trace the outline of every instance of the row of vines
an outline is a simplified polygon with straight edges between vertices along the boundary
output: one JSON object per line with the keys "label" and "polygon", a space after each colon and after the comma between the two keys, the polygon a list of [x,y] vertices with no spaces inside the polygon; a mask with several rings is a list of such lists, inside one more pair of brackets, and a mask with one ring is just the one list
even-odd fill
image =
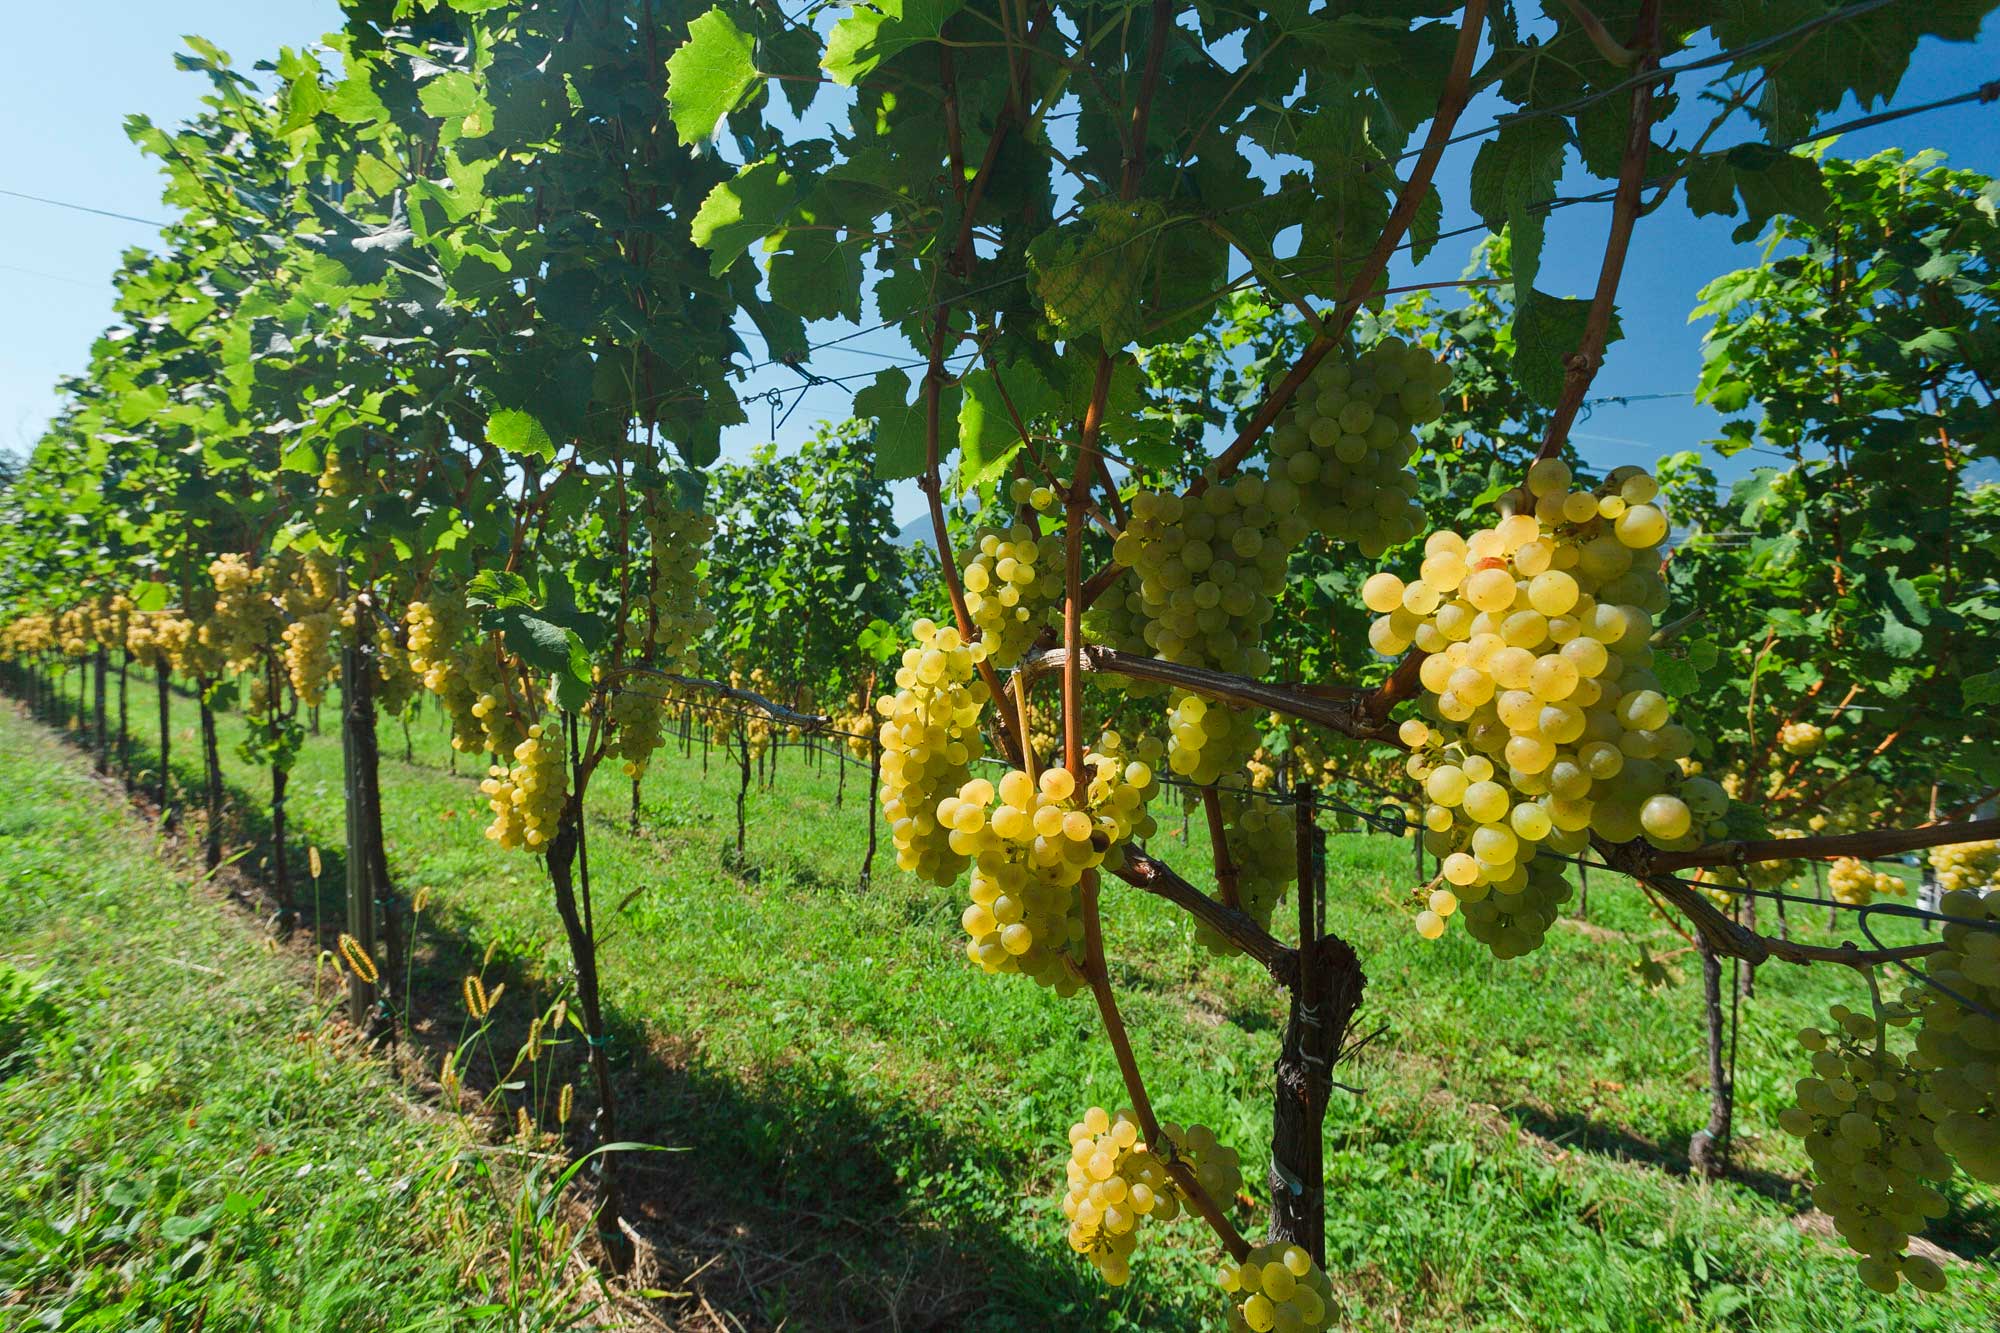
{"label": "row of vines", "polygon": [[[118,318],[3,502],[0,648],[43,688],[58,664],[87,664],[105,763],[107,681],[149,680],[162,718],[176,677],[201,698],[211,867],[221,859],[213,708],[239,696],[270,774],[276,892],[286,902],[284,784],[309,719],[337,699],[347,774],[351,1019],[393,1026],[404,916],[382,840],[376,723],[432,698],[483,777],[497,849],[539,858],[568,941],[593,1077],[589,1146],[617,1144],[583,802],[606,764],[635,785],[673,729],[841,731],[876,768],[888,843],[901,870],[963,895],[966,965],[1092,1005],[1124,1078],[1125,1108],[1079,1107],[1060,1195],[1070,1245],[1113,1285],[1126,1281],[1153,1220],[1193,1214],[1214,1234],[1227,1328],[1326,1328],[1323,1120],[1367,978],[1324,919],[1322,804],[1360,803],[1419,844],[1408,923],[1427,939],[1462,930],[1502,960],[1536,951],[1587,867],[1634,883],[1698,948],[1712,992],[1725,959],[1854,969],[1858,1000],[1803,1034],[1793,1132],[1869,1287],[1941,1286],[1939,1267],[1909,1250],[1957,1173],[2000,1184],[2000,820],[1972,818],[2000,785],[2000,488],[1978,479],[1995,456],[1994,185],[1926,154],[1843,161],[1814,146],[1843,105],[1887,105],[1920,38],[1971,39],[1988,4],[1392,3],[1259,7],[888,0],[787,13],[760,0],[689,11],[667,0],[345,0],[343,29],[249,77],[199,41],[181,62],[211,84],[202,115],[175,129],[132,121],[178,219],[117,273]],[[1114,882],[1176,903],[1207,947],[1261,963],[1288,1015],[1275,1081],[1267,1239],[1236,1217],[1242,1162],[1208,1128],[1160,1121],[1106,961]],[[1717,452],[1760,462],[1726,489],[1698,451],[1591,476],[1570,437],[1619,328],[1661,315],[1616,300],[1650,214],[1681,206],[1771,238],[1767,259],[1702,291],[1709,357],[1697,393],[1727,417]],[[750,421],[745,372],[809,364],[812,327],[834,319],[903,338],[911,360],[853,383],[852,422],[722,464],[723,433]],[[1594,295],[1562,299],[1537,286],[1552,208],[1594,207],[1606,239]],[[1862,940],[1794,941],[1783,885],[1821,861]],[[1391,265],[1431,253],[1462,214],[1484,236],[1462,281],[1397,299]],[[1931,910],[1881,903],[1865,860],[1929,848],[1949,888]],[[611,1269],[633,1262],[616,1152],[595,1158],[595,1226]],[[1214,864],[1175,869],[1148,843],[1171,803],[1206,823]],[[891,541],[887,484],[908,478],[923,492],[932,541],[907,552]],[[1943,924],[1940,937],[1885,945],[1874,931],[1900,915]],[[1448,149],[1477,142],[1463,199],[1440,194]]]}

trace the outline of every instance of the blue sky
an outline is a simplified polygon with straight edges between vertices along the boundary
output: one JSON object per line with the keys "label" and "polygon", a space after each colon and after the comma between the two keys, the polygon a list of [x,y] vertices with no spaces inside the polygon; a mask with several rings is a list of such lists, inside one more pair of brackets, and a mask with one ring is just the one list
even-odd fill
{"label": "blue sky", "polygon": [[[13,39],[0,52],[0,122],[10,129],[0,156],[0,190],[37,195],[142,218],[162,217],[157,176],[123,136],[122,118],[135,111],[169,123],[193,112],[205,83],[172,67],[182,33],[200,33],[230,52],[244,69],[286,45],[306,44],[338,22],[335,0],[101,0],[87,7],[29,6],[10,20]],[[31,446],[55,404],[54,381],[85,366],[91,342],[109,320],[109,278],[124,247],[149,243],[152,227],[0,194],[0,448],[17,451]],[[1613,346],[1593,393],[1601,396],[1685,393],[1698,371],[1700,330],[1685,323],[1699,286],[1722,271],[1756,262],[1756,246],[1732,244],[1730,219],[1691,219],[1677,200],[1640,223],[1620,295],[1626,338]],[[1596,463],[1649,462],[1663,452],[1697,446],[1713,432],[1718,418],[1686,397],[1595,407],[1574,434]],[[1956,166],[2000,174],[2000,108],[1972,103],[1851,135],[1836,151],[1855,157],[1893,146],[1943,148]],[[1990,21],[1979,43],[1925,43],[1895,100],[1899,106],[1957,93],[2000,75],[2000,21]],[[1594,285],[1609,210],[1588,204],[1553,214],[1540,285],[1558,295],[1587,295]],[[823,376],[853,375],[907,358],[907,349],[889,333],[873,333],[815,355],[812,367]],[[1474,220],[1463,212],[1464,182],[1477,142],[1450,149],[1438,175],[1449,228]],[[816,389],[803,395],[780,439],[797,439],[820,417],[845,415],[847,402],[837,389]],[[1474,237],[1447,241],[1421,267],[1394,270],[1395,283],[1457,277]],[[767,407],[752,404],[752,425],[731,433],[726,452],[738,456],[770,433]],[[745,393],[798,385],[790,371],[775,369],[752,376]],[[1462,120],[1469,129],[1489,123],[1497,107],[1475,102]],[[897,491],[898,517],[909,518],[921,506],[912,486]],[[815,343],[853,331],[831,323],[812,330]],[[1566,194],[1591,187],[1572,176]]]}

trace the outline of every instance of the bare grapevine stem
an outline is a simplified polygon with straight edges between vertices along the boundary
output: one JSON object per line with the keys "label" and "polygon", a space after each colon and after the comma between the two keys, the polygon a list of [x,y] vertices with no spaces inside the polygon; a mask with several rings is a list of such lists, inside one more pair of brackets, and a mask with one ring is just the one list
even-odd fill
{"label": "bare grapevine stem", "polygon": [[[1559,455],[1589,387],[1602,364],[1622,272],[1641,203],[1651,139],[1654,83],[1649,77],[1632,91],[1630,124],[1622,158],[1611,223],[1597,285],[1578,349],[1568,359],[1562,394],[1535,457],[1537,461]],[[1660,62],[1659,0],[1645,0],[1640,9],[1635,44],[1642,52],[1640,75],[1651,75]]]}

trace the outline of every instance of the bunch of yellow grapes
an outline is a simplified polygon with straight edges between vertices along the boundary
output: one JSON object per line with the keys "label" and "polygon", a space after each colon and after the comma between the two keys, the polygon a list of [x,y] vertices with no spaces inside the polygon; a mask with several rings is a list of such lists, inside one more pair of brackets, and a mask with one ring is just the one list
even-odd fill
{"label": "bunch of yellow grapes", "polygon": [[1781,725],[1778,732],[1778,740],[1782,749],[1793,756],[1808,756],[1817,752],[1822,746],[1824,739],[1824,729],[1814,723],[1803,721],[1793,721]]}
{"label": "bunch of yellow grapes", "polygon": [[1868,864],[1856,858],[1843,857],[1833,860],[1828,873],[1828,885],[1834,902],[1852,906],[1866,906],[1876,895],[1893,896],[1904,894],[1906,886],[1902,879],[1892,874],[1872,870]]}
{"label": "bunch of yellow grapes", "polygon": [[1069,957],[1084,940],[1077,889],[1107,861],[1116,866],[1125,842],[1152,829],[1144,801],[1155,782],[1148,766],[1135,761],[1129,764],[1093,752],[1085,758],[1090,782],[1081,793],[1068,769],[1049,768],[1035,781],[1024,770],[1010,770],[997,785],[975,777],[938,803],[935,817],[953,855],[971,861],[970,904],[962,915],[969,957],[989,973],[1018,972],[1067,995],[1079,989],[1080,977]]}
{"label": "bunch of yellow grapes", "polygon": [[202,644],[221,655],[232,671],[249,670],[281,631],[278,606],[265,589],[263,571],[253,567],[241,554],[227,554],[210,563],[208,571],[216,593],[213,615],[200,627]]}
{"label": "bunch of yellow grapes", "polygon": [[1212,785],[1242,767],[1262,742],[1256,710],[1229,706],[1178,688],[1172,692],[1168,717],[1168,762],[1174,773],[1199,786]]}
{"label": "bunch of yellow grapes", "polygon": [[330,611],[316,611],[286,625],[282,633],[287,673],[296,694],[306,705],[315,706],[323,702],[334,669],[332,639],[338,625],[338,617]]}
{"label": "bunch of yellow grapes", "polygon": [[1274,615],[1274,598],[1284,587],[1290,552],[1305,533],[1296,513],[1296,487],[1280,493],[1295,512],[1284,517],[1265,500],[1273,489],[1259,474],[1244,474],[1190,497],[1144,490],[1133,497],[1128,523],[1113,544],[1113,560],[1136,574],[1143,639],[1157,658],[1259,677],[1269,669],[1269,655],[1261,646],[1262,629]]}
{"label": "bunch of yellow grapes", "polygon": [[664,701],[651,682],[640,680],[612,693],[607,706],[607,719],[612,730],[610,741],[611,752],[621,759],[621,771],[629,778],[641,778],[649,766],[651,756],[662,742]]}
{"label": "bunch of yellow grapes", "polygon": [[651,589],[650,656],[664,671],[685,672],[694,668],[693,650],[713,623],[713,613],[705,603],[705,588],[699,565],[716,529],[713,518],[700,510],[681,507],[660,496],[652,497],[641,517],[650,538]]}
{"label": "bunch of yellow grapes", "polygon": [[[1362,589],[1363,602],[1378,614],[1369,637],[1384,655],[1421,650],[1422,716],[1405,720],[1398,734],[1411,753],[1405,771],[1424,786],[1426,842],[1459,899],[1482,887],[1510,897],[1529,889],[1528,868],[1542,844],[1565,854],[1582,851],[1593,834],[1619,844],[1643,836],[1662,847],[1689,847],[1725,831],[1726,795],[1711,779],[1685,776],[1677,762],[1691,753],[1695,737],[1671,720],[1671,706],[1652,670],[1650,606],[1665,605],[1656,548],[1669,532],[1654,480],[1640,469],[1620,468],[1595,490],[1573,489],[1569,467],[1548,459],[1531,468],[1527,492],[1533,503],[1467,538],[1442,530],[1427,540],[1420,577],[1410,584],[1388,571],[1371,576]],[[1439,935],[1447,913],[1428,908],[1419,924],[1426,934]]]}
{"label": "bunch of yellow grapes", "polygon": [[1943,895],[1939,907],[1947,919],[1941,932],[1944,950],[1927,961],[1929,977],[1979,1008],[1974,1009],[1936,987],[1911,985],[1902,998],[1918,1015],[1917,1046],[1911,1062],[1930,1072],[1925,1110],[1937,1124],[1937,1140],[1971,1176],[1989,1184],[2000,1184],[2000,1025],[1990,1015],[2000,1011],[2000,891],[1959,888]]}
{"label": "bunch of yellow grapes", "polygon": [[[1232,867],[1238,908],[1269,930],[1275,909],[1298,876],[1296,810],[1259,792],[1224,789],[1219,796],[1225,829],[1225,839]],[[1234,953],[1236,946],[1198,921],[1193,929],[1196,942],[1216,954]]]}
{"label": "bunch of yellow grapes", "polygon": [[495,764],[481,785],[495,817],[486,834],[504,849],[545,850],[555,833],[566,798],[567,766],[559,736],[552,736],[544,744],[544,730],[539,724],[528,727],[526,738],[514,747],[512,768]]}
{"label": "bunch of yellow grapes", "polygon": [[1213,1201],[1226,1208],[1242,1182],[1236,1153],[1218,1143],[1212,1131],[1200,1126],[1161,1125],[1163,1144],[1150,1146],[1141,1141],[1142,1131],[1136,1120],[1123,1110],[1114,1117],[1099,1107],[1092,1107],[1069,1131],[1070,1148],[1062,1210],[1069,1222],[1068,1239],[1073,1250],[1084,1255],[1110,1285],[1121,1286],[1130,1278],[1130,1260],[1142,1220],[1171,1221],[1180,1214],[1184,1201],[1166,1163],[1184,1161]]}
{"label": "bunch of yellow grapes", "polygon": [[1270,507],[1289,514],[1294,508],[1310,528],[1354,543],[1371,559],[1415,536],[1424,516],[1416,498],[1418,482],[1407,466],[1419,447],[1413,427],[1437,418],[1442,411],[1441,391],[1451,380],[1451,369],[1423,348],[1392,338],[1350,360],[1332,356],[1316,368],[1272,436],[1272,476],[1297,490],[1300,502],[1286,509],[1275,499]]}
{"label": "bunch of yellow grapes", "polygon": [[1947,892],[2000,889],[2000,841],[1988,840],[1942,846],[1931,849],[1929,857],[1940,886]]}
{"label": "bunch of yellow grapes", "polygon": [[1048,612],[1063,599],[1062,569],[1037,567],[1044,554],[1035,524],[1017,521],[1007,532],[989,528],[979,530],[972,549],[963,557],[962,581],[967,612],[996,667],[1007,668],[1017,662],[1048,622]]}
{"label": "bunch of yellow grapes", "polygon": [[978,720],[991,695],[976,671],[988,652],[983,642],[965,643],[954,627],[940,627],[926,617],[913,625],[916,645],[906,650],[895,678],[897,693],[881,697],[875,706],[881,718],[881,802],[897,851],[898,865],[942,887],[952,885],[970,861],[949,845],[950,830],[939,823],[936,812],[940,800],[961,790],[970,779],[970,767],[984,749]]}
{"label": "bunch of yellow grapes", "polygon": [[1331,1284],[1303,1247],[1279,1242],[1255,1246],[1243,1263],[1225,1262],[1218,1271],[1217,1281],[1229,1297],[1226,1328],[1232,1333],[1269,1333],[1273,1330],[1291,1333],[1328,1328],[1333,1317]]}
{"label": "bunch of yellow grapes", "polygon": [[1909,1238],[1948,1209],[1944,1196],[1923,1181],[1948,1179],[1953,1168],[1924,1109],[1928,1098],[1920,1070],[1885,1047],[1885,1024],[1905,1025],[1912,1015],[1905,1005],[1887,1005],[1881,1019],[1831,1006],[1832,1030],[1809,1027],[1799,1033],[1800,1044],[1811,1053],[1812,1074],[1794,1084],[1795,1105],[1780,1113],[1779,1127],[1803,1140],[1818,1179],[1812,1192],[1813,1203],[1832,1217],[1838,1234],[1859,1254],[1860,1279],[1873,1290],[1891,1293],[1905,1277],[1922,1290],[1941,1290],[1944,1274],[1931,1260],[1904,1254]]}

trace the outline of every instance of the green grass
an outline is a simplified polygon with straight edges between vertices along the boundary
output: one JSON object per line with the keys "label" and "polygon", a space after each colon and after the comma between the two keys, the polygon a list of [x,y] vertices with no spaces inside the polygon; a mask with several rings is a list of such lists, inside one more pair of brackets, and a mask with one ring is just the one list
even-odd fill
{"label": "green grass", "polygon": [[[293,961],[269,949],[194,875],[171,868],[116,793],[84,776],[77,756],[6,708],[0,721],[0,991],[0,1328],[30,1330],[387,1330],[560,1327],[587,1305],[567,1288],[560,1235],[521,1234],[496,1191],[488,1160],[446,1117],[407,1117],[380,1065],[331,1045]],[[508,1285],[502,1245],[525,1240],[518,1282]]]}
{"label": "green grass", "polygon": [[[865,770],[849,775],[844,810],[833,810],[834,770],[784,750],[774,787],[751,793],[748,868],[733,868],[735,764],[717,751],[705,773],[696,756],[661,754],[645,787],[645,833],[625,833],[626,783],[606,777],[593,790],[590,844],[619,1074],[634,1112],[620,1134],[692,1150],[638,1173],[640,1222],[658,1248],[656,1285],[690,1293],[660,1306],[698,1328],[702,1300],[756,1329],[1190,1329],[1214,1327],[1213,1250],[1186,1221],[1154,1230],[1126,1290],[1104,1291],[1066,1249],[1055,1204],[1067,1127],[1089,1104],[1122,1105],[1118,1075],[1088,1006],[965,966],[956,897],[896,873],[884,847],[872,885],[856,882],[867,830]],[[1681,946],[1627,882],[1595,881],[1589,923],[1565,922],[1536,955],[1500,964],[1458,932],[1427,945],[1408,926],[1409,843],[1356,836],[1333,840],[1328,924],[1355,944],[1370,978],[1359,1030],[1384,1033],[1338,1075],[1360,1091],[1336,1094],[1328,1120],[1329,1271],[1353,1329],[1955,1330],[1993,1327],[2000,1316],[1994,1193],[1961,1194],[1936,1237],[1958,1256],[1947,1295],[1878,1298],[1859,1288],[1845,1253],[1803,1226],[1802,1156],[1774,1125],[1800,1064],[1789,1034],[1834,1000],[1861,1001],[1861,980],[1841,969],[1766,966],[1741,1018],[1736,1178],[1709,1186],[1685,1175],[1682,1145],[1705,1117],[1697,974],[1655,993],[1630,976],[1640,940],[1660,954]],[[1252,964],[1207,956],[1169,905],[1114,883],[1106,890],[1107,948],[1140,1059],[1162,1116],[1210,1124],[1252,1164],[1265,1160],[1280,997]],[[415,728],[413,764],[393,723],[382,728],[389,855],[404,892],[431,891],[418,937],[422,990],[446,994],[483,951],[537,1005],[560,988],[568,960],[538,864],[485,841],[483,801],[469,777],[449,775],[441,726],[429,716]],[[342,830],[338,738],[330,733],[308,743],[291,789],[298,838],[331,846]],[[192,704],[177,700],[176,766],[190,792],[199,778]],[[1193,871],[1206,857],[1199,827],[1186,848],[1171,818],[1153,849]],[[266,778],[227,754],[227,777],[247,805]],[[1803,938],[1830,938],[1816,909],[1792,923]]]}

